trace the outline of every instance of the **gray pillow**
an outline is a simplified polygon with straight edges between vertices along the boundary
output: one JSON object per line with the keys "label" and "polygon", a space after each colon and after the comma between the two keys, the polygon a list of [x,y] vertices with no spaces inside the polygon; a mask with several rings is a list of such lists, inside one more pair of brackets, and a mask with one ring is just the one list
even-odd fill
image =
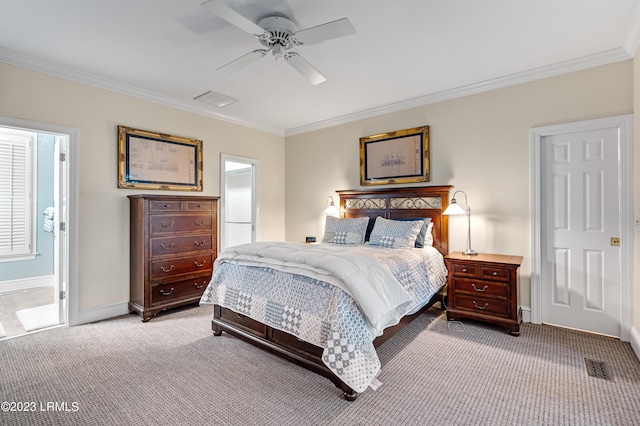
{"label": "gray pillow", "polygon": [[343,244],[363,244],[369,219],[368,217],[354,218],[338,218],[331,216],[327,216],[326,219],[325,230],[322,242],[326,243]]}
{"label": "gray pillow", "polygon": [[424,221],[410,221],[388,220],[381,217],[377,217],[369,239],[369,244],[392,248],[411,248],[415,247],[416,237],[424,225]]}

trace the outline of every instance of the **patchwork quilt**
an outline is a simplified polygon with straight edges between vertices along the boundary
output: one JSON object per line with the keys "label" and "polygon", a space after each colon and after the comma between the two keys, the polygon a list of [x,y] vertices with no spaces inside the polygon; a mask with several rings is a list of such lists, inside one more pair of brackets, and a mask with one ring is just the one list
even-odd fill
{"label": "patchwork quilt", "polygon": [[[396,324],[401,317],[422,307],[446,282],[446,271],[441,254],[431,247],[420,249],[393,249],[363,245],[346,247],[329,244],[312,245],[287,243],[259,243],[228,249],[219,254],[212,279],[201,299],[200,304],[218,304],[323,348],[322,360],[341,380],[357,392],[362,392],[373,383],[380,369],[380,363],[373,344],[374,338],[381,333],[383,328]],[[380,303],[390,294],[390,299]]]}

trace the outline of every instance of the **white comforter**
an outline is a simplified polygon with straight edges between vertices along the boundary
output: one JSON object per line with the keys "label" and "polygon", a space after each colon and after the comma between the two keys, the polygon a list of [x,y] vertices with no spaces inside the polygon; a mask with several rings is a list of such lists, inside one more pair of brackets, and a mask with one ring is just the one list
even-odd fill
{"label": "white comforter", "polygon": [[[417,303],[394,276],[386,265],[381,263],[366,252],[381,251],[378,247],[325,244],[313,245],[297,243],[267,242],[260,242],[228,248],[221,252],[216,260],[217,265],[226,262],[249,266],[261,266],[310,277],[339,287],[354,299],[365,316],[373,336],[381,335],[385,328],[395,324],[405,315],[414,309]],[[431,247],[425,249],[425,255],[438,256],[437,251]]]}

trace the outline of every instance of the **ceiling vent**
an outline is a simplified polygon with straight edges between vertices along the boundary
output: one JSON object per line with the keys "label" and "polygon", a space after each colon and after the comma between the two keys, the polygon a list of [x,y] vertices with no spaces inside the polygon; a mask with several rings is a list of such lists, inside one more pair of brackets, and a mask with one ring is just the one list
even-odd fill
{"label": "ceiling vent", "polygon": [[208,91],[192,99],[208,104],[216,106],[221,108],[237,102],[239,101],[234,98],[212,91]]}

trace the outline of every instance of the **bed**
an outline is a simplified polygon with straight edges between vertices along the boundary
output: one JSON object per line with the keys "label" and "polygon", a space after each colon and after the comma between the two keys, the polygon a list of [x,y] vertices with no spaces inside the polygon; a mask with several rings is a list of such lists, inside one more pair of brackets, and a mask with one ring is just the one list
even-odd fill
{"label": "bed", "polygon": [[265,242],[232,247],[222,251],[216,260],[213,277],[201,299],[201,305],[213,305],[212,331],[218,337],[223,331],[269,351],[328,378],[342,391],[344,398],[351,401],[369,387],[376,388],[380,365],[375,349],[436,303],[442,307],[446,291],[446,272],[442,256],[448,252],[448,220],[442,213],[447,208],[451,186],[429,186],[404,188],[339,191],[341,218],[327,218],[323,242],[319,244]]}

